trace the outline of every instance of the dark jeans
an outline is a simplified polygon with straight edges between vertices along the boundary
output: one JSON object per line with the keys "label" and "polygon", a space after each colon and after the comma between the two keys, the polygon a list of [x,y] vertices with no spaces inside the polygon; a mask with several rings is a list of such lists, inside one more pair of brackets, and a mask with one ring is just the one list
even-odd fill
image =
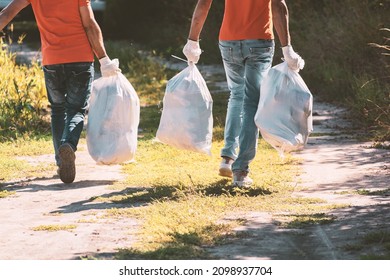
{"label": "dark jeans", "polygon": [[56,163],[59,164],[58,149],[62,143],[69,143],[76,152],[80,136],[83,129],[85,114],[90,94],[94,71],[92,62],[81,62],[79,63],[72,63],[49,65],[43,67],[48,98],[51,106],[51,125]]}

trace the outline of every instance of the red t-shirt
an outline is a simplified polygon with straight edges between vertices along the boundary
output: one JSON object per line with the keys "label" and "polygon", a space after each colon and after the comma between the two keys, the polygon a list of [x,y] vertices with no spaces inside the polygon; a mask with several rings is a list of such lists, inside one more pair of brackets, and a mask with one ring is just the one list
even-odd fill
{"label": "red t-shirt", "polygon": [[94,55],[85,31],[83,27],[79,11],[80,6],[90,5],[90,0],[28,0],[32,6],[40,33],[42,48],[43,65],[59,64],[77,62],[92,62],[94,59]]}
{"label": "red t-shirt", "polygon": [[224,16],[219,36],[219,40],[237,40],[260,39],[274,39],[271,6],[271,0],[225,0],[225,9]]}

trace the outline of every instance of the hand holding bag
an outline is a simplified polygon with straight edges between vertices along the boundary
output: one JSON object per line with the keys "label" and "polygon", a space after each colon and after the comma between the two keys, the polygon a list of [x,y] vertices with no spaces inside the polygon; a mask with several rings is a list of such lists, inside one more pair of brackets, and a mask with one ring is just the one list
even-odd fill
{"label": "hand holding bag", "polygon": [[138,128],[140,116],[140,105],[138,96],[132,85],[121,72],[117,72],[107,77],[101,77],[93,82],[88,115],[87,132],[87,145],[89,153],[94,160],[99,164],[117,164],[127,162],[134,159],[137,147]]}

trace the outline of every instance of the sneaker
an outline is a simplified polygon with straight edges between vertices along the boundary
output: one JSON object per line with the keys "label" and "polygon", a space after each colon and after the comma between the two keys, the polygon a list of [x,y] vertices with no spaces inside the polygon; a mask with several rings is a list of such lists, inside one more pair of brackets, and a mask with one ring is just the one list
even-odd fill
{"label": "sneaker", "polygon": [[222,160],[220,164],[219,170],[219,174],[220,176],[232,178],[233,177],[233,173],[231,167],[232,169],[232,165],[234,161],[234,160],[228,157],[222,157]]}
{"label": "sneaker", "polygon": [[242,187],[249,186],[253,183],[253,180],[248,176],[248,172],[246,171],[234,171],[233,174],[233,185],[238,187]]}
{"label": "sneaker", "polygon": [[73,148],[67,143],[65,143],[60,146],[59,151],[60,164],[59,167],[59,176],[62,182],[67,183],[65,184],[71,183],[74,181],[76,173],[75,164],[75,154]]}

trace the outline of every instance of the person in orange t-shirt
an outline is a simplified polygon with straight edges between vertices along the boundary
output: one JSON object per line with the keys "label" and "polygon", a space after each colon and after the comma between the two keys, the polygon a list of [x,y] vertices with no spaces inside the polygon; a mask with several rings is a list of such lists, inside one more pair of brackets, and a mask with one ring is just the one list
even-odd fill
{"label": "person in orange t-shirt", "polygon": [[103,76],[108,76],[120,70],[117,63],[110,60],[106,53],[100,28],[95,19],[89,0],[14,0],[0,12],[0,31],[22,10],[31,4],[40,33],[42,49],[42,61],[48,98],[51,106],[51,124],[56,161],[60,178],[65,183],[73,183],[76,174],[75,159],[75,153],[83,127],[86,110],[94,74],[93,62],[95,54],[100,61],[100,69]]}
{"label": "person in orange t-shirt", "polygon": [[[303,68],[305,61],[292,49],[289,28],[288,8],[284,0],[225,0],[225,11],[219,35],[219,46],[226,74],[230,96],[227,111],[224,135],[224,146],[221,151],[222,159],[219,170],[219,175],[233,178],[233,185],[240,187],[251,185],[253,181],[249,176],[249,165],[256,155],[259,132],[254,121],[260,96],[260,86],[264,77],[271,66],[274,53],[274,38],[273,29],[275,28],[282,46],[283,55],[290,68],[297,71]],[[183,51],[189,63],[197,63],[202,52],[199,43],[199,38],[213,0],[198,0],[193,15],[188,39]]]}

